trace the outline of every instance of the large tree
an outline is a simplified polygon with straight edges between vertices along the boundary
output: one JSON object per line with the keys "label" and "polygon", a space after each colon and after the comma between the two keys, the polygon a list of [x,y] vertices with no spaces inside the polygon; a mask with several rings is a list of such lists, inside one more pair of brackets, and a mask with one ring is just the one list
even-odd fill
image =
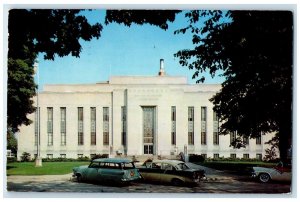
{"label": "large tree", "polygon": [[90,25],[85,17],[80,14],[80,10],[27,9],[13,9],[9,11],[8,28],[9,33],[8,54],[8,73],[7,120],[8,128],[14,132],[18,131],[18,127],[23,124],[27,125],[33,122],[27,118],[27,114],[35,112],[32,99],[35,94],[37,85],[34,82],[34,72],[33,65],[38,53],[44,53],[44,59],[54,60],[56,54],[61,57],[71,54],[72,56],[79,57],[81,50],[80,39],[88,41],[95,37],[99,38],[102,27],[100,24]]}
{"label": "large tree", "polygon": [[[14,132],[18,131],[19,126],[23,124],[28,125],[33,122],[27,118],[27,114],[35,112],[32,99],[35,94],[36,86],[34,82],[34,72],[33,65],[38,53],[44,53],[44,58],[50,60],[54,60],[56,55],[60,57],[66,56],[70,54],[76,57],[80,57],[81,47],[79,40],[81,39],[88,41],[94,37],[98,38],[102,29],[102,25],[98,24],[90,25],[85,16],[81,15],[80,10],[72,9],[73,10],[41,9],[14,9],[9,11],[9,21],[8,25],[9,37],[8,68],[8,105],[7,119],[8,127]],[[148,23],[164,29],[168,28],[167,21],[173,22],[176,14],[181,11],[141,10],[130,11],[118,10],[108,10],[106,16],[106,25],[112,22],[123,23],[129,27],[132,23],[143,24]]]}
{"label": "large tree", "polygon": [[[194,48],[178,51],[175,55],[179,58],[182,65],[195,70],[194,78],[196,78],[203,72],[208,71],[214,76],[218,70],[222,70],[225,80],[222,84],[222,89],[211,100],[214,105],[214,109],[222,122],[220,129],[220,133],[225,135],[235,131],[244,138],[254,138],[264,134],[273,132],[278,133],[280,155],[283,160],[287,157],[287,149],[291,146],[292,130],[292,104],[293,36],[293,16],[292,12],[286,11],[231,11],[227,12],[217,11],[192,11],[185,14],[190,20],[189,26],[175,32],[176,34],[190,31],[194,33],[193,40]],[[204,26],[199,26],[199,20],[205,18]],[[205,77],[201,77],[198,82],[204,81]],[[240,146],[243,144],[236,144]]]}

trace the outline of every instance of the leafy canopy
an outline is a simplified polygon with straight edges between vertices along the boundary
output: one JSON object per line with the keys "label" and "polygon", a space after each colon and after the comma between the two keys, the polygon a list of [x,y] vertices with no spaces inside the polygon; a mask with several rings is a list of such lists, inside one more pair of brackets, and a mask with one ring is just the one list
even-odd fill
{"label": "leafy canopy", "polygon": [[95,37],[98,38],[102,29],[101,24],[90,25],[85,16],[80,15],[80,10],[37,9],[13,9],[9,11],[8,28],[9,33],[8,68],[8,105],[7,119],[8,127],[14,132],[18,131],[18,127],[23,124],[29,125],[32,121],[27,118],[27,114],[33,113],[35,110],[32,99],[35,94],[36,85],[33,78],[34,74],[33,65],[38,53],[44,53],[44,59],[54,60],[55,55],[62,57],[71,54],[72,56],[79,57],[81,50],[80,39],[88,41]]}
{"label": "leafy canopy", "polygon": [[[224,135],[234,131],[244,137],[250,137],[254,138],[266,133],[275,132],[279,132],[279,148],[281,153],[281,157],[285,158],[287,149],[289,146],[292,133],[292,78],[293,56],[293,14],[287,11],[191,11],[186,14],[189,19],[190,24],[186,27],[175,32],[175,34],[184,33],[187,31],[194,33],[193,40],[194,48],[179,51],[175,54],[179,59],[180,64],[194,70],[194,78],[197,78],[202,72],[209,71],[213,77],[218,70],[224,71],[223,76],[227,79],[222,84],[222,89],[211,100],[214,105],[214,109],[222,122],[219,133]],[[199,19],[209,16],[205,22],[203,27],[198,27]],[[202,77],[197,82],[202,82],[206,79]],[[223,19],[228,17],[229,21]]]}

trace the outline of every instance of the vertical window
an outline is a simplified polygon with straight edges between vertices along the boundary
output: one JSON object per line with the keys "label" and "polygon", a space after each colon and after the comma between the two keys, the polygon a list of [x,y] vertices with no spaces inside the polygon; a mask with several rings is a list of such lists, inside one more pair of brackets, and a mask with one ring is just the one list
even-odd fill
{"label": "vertical window", "polygon": [[176,108],[177,107],[173,106],[171,108],[171,143],[172,145],[176,145]]}
{"label": "vertical window", "polygon": [[235,159],[236,159],[236,154],[232,154],[234,153],[230,154],[230,158]]}
{"label": "vertical window", "polygon": [[66,154],[60,154],[60,158],[65,159],[66,158]]}
{"label": "vertical window", "polygon": [[126,129],[127,124],[126,119],[127,114],[126,113],[126,108],[125,106],[121,106],[121,128],[122,126],[121,131],[122,129],[121,134],[122,145],[125,146],[126,146],[126,133],[127,127]]}
{"label": "vertical window", "polygon": [[84,143],[83,130],[84,132],[83,125],[83,107],[78,107],[78,145],[83,145]]}
{"label": "vertical window", "polygon": [[47,154],[47,158],[49,159],[53,159],[53,154]]}
{"label": "vertical window", "polygon": [[201,155],[205,160],[207,158],[207,154],[203,153]]}
{"label": "vertical window", "polygon": [[90,118],[91,116],[91,129],[90,127],[91,131],[91,145],[96,145],[96,109],[95,107],[91,107],[90,110],[91,114]]}
{"label": "vertical window", "polygon": [[109,145],[109,108],[107,107],[103,107],[103,145]]}
{"label": "vertical window", "polygon": [[219,145],[219,132],[218,134],[219,130],[219,123],[218,119],[219,120],[217,115],[216,112],[213,112],[213,144],[215,145]]}
{"label": "vertical window", "polygon": [[206,145],[208,143],[206,142],[207,136],[206,138],[207,134],[206,122],[207,120],[207,108],[205,107],[201,107],[201,143],[202,145]]}
{"label": "vertical window", "polygon": [[230,144],[232,144],[236,139],[236,131],[232,132],[230,132]]}
{"label": "vertical window", "polygon": [[249,145],[249,137],[243,137],[243,140],[244,144]]}
{"label": "vertical window", "polygon": [[61,136],[61,145],[64,146],[66,145],[66,109],[65,107],[61,107],[60,110],[61,122],[60,120]]}
{"label": "vertical window", "polygon": [[257,145],[261,145],[261,135],[257,137],[256,138],[256,143]]}
{"label": "vertical window", "polygon": [[53,144],[53,109],[52,107],[48,107],[47,110],[47,126],[48,142],[48,146],[52,146]]}
{"label": "vertical window", "polygon": [[194,107],[188,107],[188,144],[190,145],[194,145]]}
{"label": "vertical window", "polygon": [[249,159],[249,154],[243,154],[243,158],[245,159]]}
{"label": "vertical window", "polygon": [[219,155],[220,154],[217,153],[213,154],[213,158],[216,159],[220,158],[219,157]]}
{"label": "vertical window", "polygon": [[256,159],[261,161],[262,159],[262,154],[256,154]]}

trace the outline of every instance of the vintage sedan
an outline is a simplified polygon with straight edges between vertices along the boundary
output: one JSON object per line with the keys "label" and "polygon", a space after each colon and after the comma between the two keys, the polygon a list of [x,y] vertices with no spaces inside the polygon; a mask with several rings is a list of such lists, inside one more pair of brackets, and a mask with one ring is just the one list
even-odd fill
{"label": "vintage sedan", "polygon": [[205,178],[205,171],[203,170],[192,169],[186,164],[182,161],[174,160],[157,160],[155,161],[149,162],[145,162],[141,168],[139,168],[139,171],[144,181],[149,182],[170,183],[176,186],[187,185],[195,185],[200,182],[200,179]]}
{"label": "vintage sedan", "polygon": [[261,182],[265,183],[271,181],[269,180],[280,181],[291,181],[291,165],[289,164],[283,163],[281,162],[276,165],[276,166],[271,168],[263,167],[253,167],[253,170],[252,177],[259,180]]}
{"label": "vintage sedan", "polygon": [[129,182],[141,179],[141,176],[138,170],[135,166],[133,161],[128,159],[114,158],[104,158],[102,159],[96,159],[92,160],[88,166],[81,166],[73,168],[73,177],[76,177],[78,182],[86,181],[97,182],[113,182],[122,183]]}

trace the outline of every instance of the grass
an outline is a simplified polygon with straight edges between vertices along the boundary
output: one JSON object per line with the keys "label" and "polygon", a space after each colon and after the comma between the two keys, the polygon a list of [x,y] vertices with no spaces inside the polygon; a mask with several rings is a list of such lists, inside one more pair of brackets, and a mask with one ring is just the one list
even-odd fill
{"label": "grass", "polygon": [[88,162],[43,162],[42,167],[35,167],[35,163],[33,162],[16,162],[12,163],[8,163],[7,166],[7,175],[60,175],[67,174],[72,172],[72,168],[78,166],[83,165],[87,165],[90,163]]}

